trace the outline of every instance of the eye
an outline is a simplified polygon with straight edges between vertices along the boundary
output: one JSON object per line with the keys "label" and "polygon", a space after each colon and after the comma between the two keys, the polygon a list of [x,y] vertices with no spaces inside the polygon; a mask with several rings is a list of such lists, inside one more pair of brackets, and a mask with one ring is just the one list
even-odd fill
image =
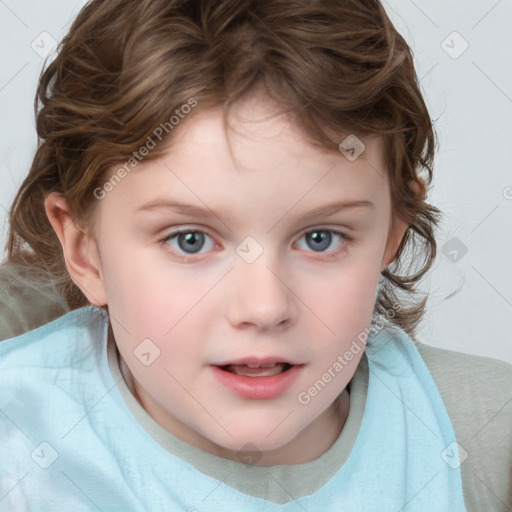
{"label": "eye", "polygon": [[[189,228],[174,231],[157,241],[162,245],[170,246],[173,256],[182,261],[187,261],[196,255],[200,254],[205,245],[205,240],[210,239],[210,247],[202,252],[206,252],[218,246],[207,233],[195,229]],[[344,233],[329,229],[315,229],[304,233],[299,240],[305,239],[308,246],[315,252],[319,253],[330,252],[324,256],[330,258],[337,257],[340,253],[344,251],[352,238]],[[324,251],[333,244],[333,240],[338,240],[338,248],[332,251]],[[340,245],[341,240],[345,242]]]}
{"label": "eye", "polygon": [[307,245],[315,252],[323,253],[333,242],[333,240],[344,240],[346,242],[326,256],[329,257],[334,257],[336,256],[345,249],[347,244],[352,238],[345,234],[334,230],[326,229],[316,229],[305,232],[301,238],[305,238]]}
{"label": "eye", "polygon": [[189,229],[185,229],[171,232],[165,237],[159,241],[162,245],[168,242],[174,252],[175,252],[178,259],[188,259],[179,252],[183,251],[187,255],[193,256],[199,254],[201,249],[205,244],[206,237],[211,240],[211,245],[210,249],[215,247],[216,245],[209,235],[199,230]]}

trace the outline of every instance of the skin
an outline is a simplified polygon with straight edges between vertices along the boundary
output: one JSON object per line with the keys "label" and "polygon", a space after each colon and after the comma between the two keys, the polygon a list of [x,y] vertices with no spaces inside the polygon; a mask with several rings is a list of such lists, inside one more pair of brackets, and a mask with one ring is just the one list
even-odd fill
{"label": "skin", "polygon": [[[339,436],[348,412],[349,400],[345,400],[342,418],[334,414],[333,402],[354,375],[363,350],[306,405],[299,403],[297,394],[308,389],[370,324],[380,273],[392,260],[408,225],[399,219],[391,231],[391,200],[382,154],[382,140],[377,137],[363,139],[367,150],[352,163],[341,153],[328,152],[310,144],[284,115],[275,115],[262,98],[253,98],[238,105],[231,122],[240,134],[229,132],[235,161],[230,154],[222,126],[220,109],[197,112],[180,124],[164,158],[141,163],[98,203],[89,235],[78,228],[72,220],[65,200],[52,192],[45,201],[46,213],[61,243],[69,273],[93,306],[108,304],[116,345],[134,380],[136,396],[143,408],[164,428],[187,443],[221,457],[239,460],[238,451],[253,443],[258,465],[295,464],[312,461],[327,451]],[[209,364],[247,356],[282,355],[305,364],[291,389],[272,400],[250,400],[238,397],[215,380]],[[164,209],[136,212],[137,208],[160,196],[212,209],[217,215],[202,219]],[[369,199],[375,207],[346,209],[330,216],[311,217],[307,214],[313,208],[344,199]],[[163,243],[157,241],[179,228],[194,228],[205,233],[204,243],[191,252],[175,238]],[[149,366],[142,365],[133,350],[148,337],[160,349],[160,356]],[[235,248],[249,235],[264,249],[261,255],[250,264],[238,255]],[[334,234],[326,249],[304,234],[313,228],[338,231],[354,236],[352,242]],[[187,261],[178,260],[177,254],[188,257]]]}

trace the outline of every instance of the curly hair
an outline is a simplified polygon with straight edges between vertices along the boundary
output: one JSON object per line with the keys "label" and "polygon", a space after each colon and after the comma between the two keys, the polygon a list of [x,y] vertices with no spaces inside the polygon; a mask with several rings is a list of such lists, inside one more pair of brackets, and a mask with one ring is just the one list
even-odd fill
{"label": "curly hair", "polygon": [[[6,265],[19,267],[21,279],[55,284],[55,292],[64,297],[70,310],[90,304],[68,274],[61,245],[45,213],[44,199],[51,192],[59,192],[67,201],[75,223],[87,229],[98,201],[94,191],[104,185],[113,167],[125,163],[177,109],[193,98],[198,102],[193,112],[222,107],[225,128],[232,103],[260,88],[284,110],[293,114],[295,122],[314,145],[336,152],[344,134],[383,136],[385,164],[389,177],[393,215],[411,224],[392,262],[382,272],[373,314],[386,318],[413,337],[425,310],[427,298],[415,299],[416,285],[432,265],[437,252],[434,231],[443,213],[425,201],[425,194],[415,194],[411,185],[417,181],[424,193],[432,181],[432,167],[437,140],[414,67],[412,50],[394,27],[379,0],[91,0],[83,8],[58,46],[56,58],[42,70],[34,103],[38,145],[30,170],[10,207]],[[146,156],[147,161],[164,155],[166,144],[160,144]],[[166,130],[163,140],[172,140],[173,130]]]}

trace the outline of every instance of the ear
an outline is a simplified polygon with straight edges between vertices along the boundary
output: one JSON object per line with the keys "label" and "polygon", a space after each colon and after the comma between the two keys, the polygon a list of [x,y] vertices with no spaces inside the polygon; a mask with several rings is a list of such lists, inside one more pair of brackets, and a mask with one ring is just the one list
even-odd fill
{"label": "ear", "polygon": [[410,225],[401,219],[394,218],[394,226],[390,229],[386,246],[381,265],[381,272],[394,260],[397,251],[403,237],[406,231],[409,226]]}
{"label": "ear", "polygon": [[48,218],[59,239],[62,247],[67,269],[73,281],[81,290],[91,304],[98,306],[107,304],[100,261],[96,242],[93,237],[87,234],[75,224],[69,212],[67,202],[59,193],[52,192],[45,198],[45,207]]}
{"label": "ear", "polygon": [[[401,219],[395,217],[391,225],[385,250],[381,266],[381,272],[395,259],[396,253],[404,235],[410,224]],[[425,181],[418,175],[418,181],[412,182],[411,186],[415,195],[421,200],[425,200],[426,190]]]}

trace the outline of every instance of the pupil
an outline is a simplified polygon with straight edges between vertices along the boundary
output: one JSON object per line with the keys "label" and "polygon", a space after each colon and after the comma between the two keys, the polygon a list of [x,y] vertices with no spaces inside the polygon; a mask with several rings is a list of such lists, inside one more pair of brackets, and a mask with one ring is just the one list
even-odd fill
{"label": "pupil", "polygon": [[[320,247],[316,246],[321,250],[327,248],[330,244],[331,233],[324,231],[314,231],[309,234],[309,235],[315,242],[316,243],[320,243]],[[315,246],[311,248],[315,249]]]}
{"label": "pupil", "polygon": [[179,247],[185,251],[188,251],[188,249],[195,249],[200,250],[201,246],[204,241],[204,234],[195,232],[189,232],[191,233],[180,234],[178,238]]}

